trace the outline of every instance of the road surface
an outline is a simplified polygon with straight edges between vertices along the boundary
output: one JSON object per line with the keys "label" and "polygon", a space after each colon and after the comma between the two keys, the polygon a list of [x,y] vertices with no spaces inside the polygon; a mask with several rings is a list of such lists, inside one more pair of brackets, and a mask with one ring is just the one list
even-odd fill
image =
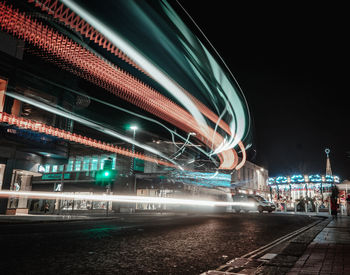
{"label": "road surface", "polygon": [[214,269],[232,259],[240,256],[272,241],[277,238],[315,221],[316,217],[298,215],[268,214],[249,213],[245,214],[180,215],[126,215],[107,220],[92,220],[82,221],[17,224],[0,224],[0,238],[1,248],[0,269],[2,274],[147,274],[151,273],[166,274],[199,274],[210,269]]}

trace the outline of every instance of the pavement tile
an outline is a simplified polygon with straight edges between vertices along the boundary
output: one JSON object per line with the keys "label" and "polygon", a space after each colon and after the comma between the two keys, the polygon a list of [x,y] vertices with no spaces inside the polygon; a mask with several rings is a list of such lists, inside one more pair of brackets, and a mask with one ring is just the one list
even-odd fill
{"label": "pavement tile", "polygon": [[[335,221],[331,221],[314,239],[308,246],[304,253],[289,272],[298,272],[298,268],[302,267],[299,274],[341,274],[350,274],[350,217],[342,217]],[[302,265],[303,261],[305,265]]]}
{"label": "pavement tile", "polygon": [[295,267],[292,268],[288,271],[293,272],[300,272],[301,270],[301,268]]}
{"label": "pavement tile", "polygon": [[298,274],[305,275],[315,275],[319,274],[319,271],[307,270],[303,270]]}
{"label": "pavement tile", "polygon": [[293,267],[298,268],[302,268],[304,266],[304,262],[296,262]]}

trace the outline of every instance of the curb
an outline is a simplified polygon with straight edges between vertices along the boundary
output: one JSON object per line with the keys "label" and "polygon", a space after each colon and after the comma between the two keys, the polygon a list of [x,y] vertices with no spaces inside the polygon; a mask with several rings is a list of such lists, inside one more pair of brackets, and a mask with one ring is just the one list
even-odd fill
{"label": "curb", "polygon": [[[308,245],[315,237],[320,232],[328,225],[331,219],[327,217],[321,216],[318,218],[323,218],[318,221],[297,230],[279,238],[270,243],[240,257],[234,259],[219,267],[215,270],[209,270],[200,275],[218,275],[249,274],[270,275],[275,274],[281,275],[285,274],[293,267],[295,262],[302,256]],[[272,253],[279,250],[278,247],[282,247],[280,252]]]}

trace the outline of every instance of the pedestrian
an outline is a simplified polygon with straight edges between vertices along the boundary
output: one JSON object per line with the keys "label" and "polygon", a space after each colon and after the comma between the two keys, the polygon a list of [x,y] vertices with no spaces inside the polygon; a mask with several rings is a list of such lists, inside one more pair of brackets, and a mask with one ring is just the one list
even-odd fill
{"label": "pedestrian", "polygon": [[346,200],[347,215],[348,216],[350,216],[350,194],[348,194]]}
{"label": "pedestrian", "polygon": [[333,219],[337,219],[337,208],[338,210],[337,198],[335,197],[331,197],[330,204],[331,202],[331,214],[333,218]]}
{"label": "pedestrian", "polygon": [[48,212],[49,210],[49,205],[50,204],[46,203],[44,209],[44,213]]}

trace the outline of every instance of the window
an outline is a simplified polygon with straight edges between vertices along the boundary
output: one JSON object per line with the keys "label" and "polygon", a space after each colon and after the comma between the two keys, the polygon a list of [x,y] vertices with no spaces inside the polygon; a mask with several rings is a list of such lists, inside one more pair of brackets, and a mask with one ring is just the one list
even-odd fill
{"label": "window", "polygon": [[90,169],[90,157],[84,157],[83,163],[83,167],[82,170],[85,171],[89,171]]}
{"label": "window", "polygon": [[98,170],[98,156],[93,156],[91,160],[91,169],[92,171],[97,170]]}
{"label": "window", "polygon": [[72,159],[68,161],[67,170],[69,172],[73,171],[73,167],[74,159],[73,161]]}
{"label": "window", "polygon": [[61,172],[64,170],[64,165],[59,165],[58,171]]}
{"label": "window", "polygon": [[80,171],[81,169],[81,160],[76,160],[75,163],[74,171]]}
{"label": "window", "polygon": [[102,170],[104,165],[104,161],[106,158],[105,157],[101,157],[100,161],[99,170]]}
{"label": "window", "polygon": [[57,172],[58,170],[58,165],[53,165],[52,168],[52,172]]}
{"label": "window", "polygon": [[50,165],[46,164],[45,167],[45,173],[49,173],[50,171]]}
{"label": "window", "polygon": [[114,155],[112,156],[111,156],[113,161],[112,162],[112,169],[115,170],[116,168],[116,156]]}

